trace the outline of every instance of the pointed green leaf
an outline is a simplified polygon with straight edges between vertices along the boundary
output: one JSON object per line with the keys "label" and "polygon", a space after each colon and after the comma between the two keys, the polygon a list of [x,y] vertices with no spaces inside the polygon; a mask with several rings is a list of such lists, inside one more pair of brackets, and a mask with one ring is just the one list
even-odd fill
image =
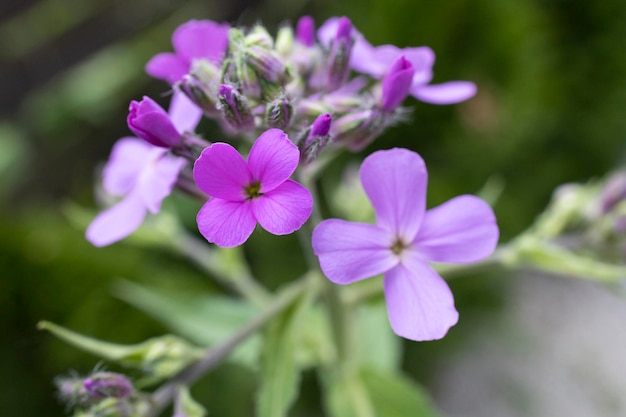
{"label": "pointed green leaf", "polygon": [[429,396],[424,389],[409,378],[398,373],[393,373],[378,369],[372,368],[363,368],[360,373],[363,384],[370,398],[377,417],[440,417],[443,415],[435,409]]}
{"label": "pointed green leaf", "polygon": [[182,416],[187,417],[205,417],[207,413],[204,407],[199,403],[192,398],[187,386],[181,386],[179,389],[176,407],[177,411],[176,415],[178,416],[182,411]]}
{"label": "pointed green leaf", "polygon": [[324,404],[329,417],[376,417],[375,411],[366,389],[358,374],[343,372],[335,372],[333,369],[332,374],[328,372],[323,373],[322,378],[324,393]]}
{"label": "pointed green leaf", "polygon": [[[118,297],[160,321],[173,331],[196,343],[209,347],[220,343],[226,340],[258,313],[257,309],[247,302],[215,295],[180,293],[149,288],[127,281],[121,281],[115,288],[115,293]],[[239,363],[252,366],[256,363],[260,344],[259,336],[254,335],[235,349],[230,359]]]}
{"label": "pointed green leaf", "polygon": [[297,353],[302,343],[302,331],[304,327],[304,321],[310,310],[315,290],[310,286],[291,306],[272,321],[266,331],[264,337],[261,360],[261,383],[257,403],[257,416],[262,417],[281,417],[286,416],[289,409],[297,397],[301,369],[297,359]]}
{"label": "pointed green leaf", "polygon": [[365,366],[378,368],[389,371],[394,371],[399,368],[402,354],[402,343],[400,338],[393,333],[389,324],[385,302],[377,302],[362,305],[357,312],[355,323],[357,340],[361,341],[355,345],[357,358],[359,362]]}
{"label": "pointed green leaf", "polygon": [[43,321],[38,324],[38,329],[47,330],[66,342],[80,349],[107,360],[118,363],[123,366],[139,369],[152,378],[153,382],[170,377],[177,373],[193,361],[202,357],[204,350],[196,347],[181,339],[172,335],[168,335],[150,339],[142,343],[130,345],[124,345],[107,342],[85,336],[50,322]]}

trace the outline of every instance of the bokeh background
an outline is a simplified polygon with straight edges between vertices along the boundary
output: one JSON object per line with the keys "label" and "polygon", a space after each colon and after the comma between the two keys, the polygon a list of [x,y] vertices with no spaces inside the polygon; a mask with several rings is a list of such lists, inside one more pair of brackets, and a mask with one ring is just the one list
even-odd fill
{"label": "bokeh background", "polygon": [[[70,372],[88,373],[99,361],[35,329],[38,321],[44,318],[98,338],[130,344],[168,331],[161,324],[115,297],[111,290],[119,277],[157,287],[215,291],[209,279],[179,257],[124,242],[102,249],[93,248],[83,238],[85,219],[77,219],[84,208],[95,213],[94,188],[100,167],[115,140],[128,134],[125,120],[129,101],[145,94],[160,98],[167,86],[146,76],[142,66],[156,52],[171,50],[170,35],[179,24],[196,17],[247,25],[262,21],[273,33],[280,24],[310,13],[319,22],[333,15],[347,15],[372,44],[427,45],[436,51],[435,81],[472,80],[480,87],[476,98],[455,106],[434,106],[410,100],[413,111],[410,123],[394,128],[353,159],[357,160],[378,147],[405,146],[421,153],[430,169],[429,205],[435,205],[457,194],[477,192],[487,181],[505,186],[495,208],[504,242],[526,228],[547,203],[557,185],[601,176],[623,163],[626,149],[626,4],[623,0],[587,1],[565,0],[448,0],[441,3],[423,0],[252,0],[225,1],[203,0],[1,0],[0,13],[0,416],[63,416],[67,412],[54,396],[53,377]],[[404,361],[407,372],[428,387],[441,411],[451,416],[626,416],[624,369],[626,299],[620,290],[568,278],[496,270],[451,281],[462,320],[443,341],[422,344],[406,343]],[[203,381],[197,395],[214,416],[250,416],[254,377],[228,364]],[[291,244],[262,235],[253,237],[245,252],[265,284],[274,288],[304,265],[299,261],[286,265]],[[307,375],[294,416],[321,416],[315,378]],[[207,138],[218,133],[214,126],[206,125]]]}

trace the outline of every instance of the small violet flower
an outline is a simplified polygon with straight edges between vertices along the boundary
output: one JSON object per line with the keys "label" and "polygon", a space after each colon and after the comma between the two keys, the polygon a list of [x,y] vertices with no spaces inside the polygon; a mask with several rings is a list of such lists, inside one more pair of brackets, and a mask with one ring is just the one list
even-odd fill
{"label": "small violet flower", "polygon": [[[476,92],[476,87],[474,83],[467,81],[453,81],[435,85],[429,84],[433,77],[432,69],[435,59],[435,53],[428,47],[417,47],[399,48],[393,45],[372,46],[357,30],[353,28],[353,34],[355,41],[350,60],[350,65],[352,69],[379,79],[383,77],[389,69],[389,62],[395,62],[400,56],[405,56],[411,63],[415,71],[410,90],[410,94],[421,101],[439,105],[452,104],[464,101],[474,96]],[[335,17],[327,20],[318,30],[318,37],[323,45],[328,45],[340,24],[340,18]]]}
{"label": "small violet flower", "polygon": [[228,47],[228,32],[231,27],[227,24],[221,24],[208,20],[192,20],[179,26],[172,35],[172,42],[175,53],[166,52],[155,55],[146,65],[146,72],[153,77],[164,80],[170,84],[174,84],[190,71],[193,61],[197,59],[206,59],[216,64],[220,63]]}
{"label": "small violet flower", "polygon": [[256,141],[250,151],[247,162],[231,145],[224,143],[215,143],[204,150],[194,166],[193,174],[198,187],[211,197],[200,210],[197,216],[198,227],[202,235],[209,241],[223,247],[232,247],[240,245],[246,241],[253,231],[257,222],[266,230],[272,234],[281,235],[289,234],[300,228],[310,216],[312,209],[312,197],[308,190],[297,182],[288,179],[296,169],[299,161],[299,151],[282,130],[270,129],[263,133]]}
{"label": "small violet flower", "polygon": [[[186,164],[185,159],[170,155],[165,148],[154,146],[142,140],[132,137],[126,137],[121,139],[114,145],[109,159],[103,170],[103,188],[109,195],[123,197],[119,202],[98,215],[89,226],[86,232],[86,239],[97,247],[109,245],[128,236],[141,225],[147,212],[155,214],[159,212],[162,200],[170,194],[179,174]],[[200,110],[181,93],[175,93],[172,99],[169,116],[176,129],[183,131],[193,130],[200,119]]]}
{"label": "small violet flower", "polygon": [[418,154],[408,150],[397,148],[373,153],[363,161],[360,172],[361,182],[376,212],[376,224],[355,223],[337,219],[324,220],[315,228],[312,238],[313,249],[319,260],[323,272],[332,281],[339,284],[347,284],[384,273],[384,288],[390,323],[395,333],[405,338],[419,341],[441,339],[458,320],[452,294],[447,284],[427,262],[471,263],[480,260],[490,255],[495,249],[499,234],[493,210],[482,200],[470,195],[459,196],[433,209],[426,210],[427,173],[424,162]]}

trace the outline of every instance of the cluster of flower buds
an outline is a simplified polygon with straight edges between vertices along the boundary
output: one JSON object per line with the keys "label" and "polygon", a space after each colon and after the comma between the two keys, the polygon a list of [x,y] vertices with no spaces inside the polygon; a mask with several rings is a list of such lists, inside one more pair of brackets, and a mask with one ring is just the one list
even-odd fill
{"label": "cluster of flower buds", "polygon": [[434,55],[430,48],[424,47],[403,49],[390,45],[375,47],[369,44],[346,17],[328,19],[316,32],[313,18],[306,16],[298,21],[296,27],[282,26],[274,39],[262,25],[246,30],[206,20],[188,22],[180,26],[172,36],[175,53],[159,53],[146,66],[148,73],[169,83],[177,90],[185,94],[207,117],[217,120],[227,133],[249,134],[250,139],[270,128],[281,128],[291,137],[300,137],[315,130],[313,125],[322,115],[329,127],[322,140],[307,140],[300,142],[304,162],[310,162],[331,142],[355,150],[361,149],[377,137],[389,126],[403,119],[402,101],[410,94],[423,101],[438,104],[456,103],[471,97],[476,91],[473,83],[461,81],[430,85]]}
{"label": "cluster of flower buds", "polygon": [[132,397],[135,392],[131,381],[124,375],[112,372],[98,371],[85,378],[77,377],[60,377],[55,381],[59,394],[60,399],[76,410],[79,416],[98,416],[127,417],[135,415],[136,404]]}

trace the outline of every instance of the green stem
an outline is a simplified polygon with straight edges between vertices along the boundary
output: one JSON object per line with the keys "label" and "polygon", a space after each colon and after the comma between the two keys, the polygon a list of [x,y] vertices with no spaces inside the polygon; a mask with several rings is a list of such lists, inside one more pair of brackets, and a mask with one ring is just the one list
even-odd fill
{"label": "green stem", "polygon": [[[267,305],[272,298],[271,293],[266,290],[251,274],[242,260],[238,262],[232,262],[238,266],[236,271],[228,272],[222,268],[224,261],[220,263],[214,250],[208,250],[205,243],[191,234],[181,234],[177,243],[176,248],[180,254],[186,256],[205,272],[211,275],[222,284],[232,289],[259,307],[263,307]],[[219,249],[222,250],[239,250],[238,249]]]}
{"label": "green stem", "polygon": [[183,385],[187,386],[192,384],[223,361],[237,346],[268,323],[273,318],[286,309],[308,288],[309,281],[306,276],[295,285],[276,299],[266,310],[248,323],[227,340],[216,346],[207,350],[205,356],[187,367],[167,383],[154,392],[151,397],[152,408],[144,417],[154,417],[159,415],[173,399],[179,386]]}
{"label": "green stem", "polygon": [[319,201],[317,189],[314,179],[316,175],[304,175],[300,173],[299,179],[303,185],[309,189],[312,195],[314,203],[311,217],[298,232],[302,248],[306,258],[309,269],[319,271],[319,275],[324,282],[324,295],[330,316],[331,329],[337,351],[337,359],[338,363],[344,363],[348,362],[351,355],[352,348],[351,343],[352,338],[351,326],[349,326],[350,316],[350,307],[344,303],[341,293],[341,287],[331,282],[324,277],[319,267],[319,261],[312,251],[311,238],[314,225],[318,224],[323,220],[317,203]]}

